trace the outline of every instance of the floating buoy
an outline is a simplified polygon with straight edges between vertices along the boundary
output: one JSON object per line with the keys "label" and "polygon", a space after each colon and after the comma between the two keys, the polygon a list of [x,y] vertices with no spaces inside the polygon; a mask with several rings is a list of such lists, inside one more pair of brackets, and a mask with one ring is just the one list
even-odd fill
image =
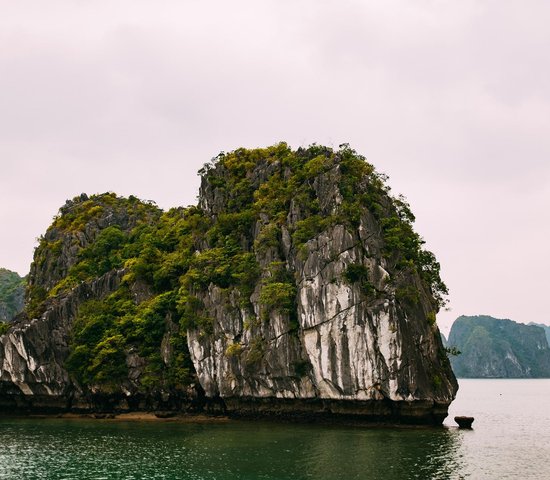
{"label": "floating buoy", "polygon": [[455,419],[454,420],[459,426],[459,428],[467,429],[471,429],[472,428],[472,424],[474,420],[474,417],[462,416],[457,416],[453,418]]}

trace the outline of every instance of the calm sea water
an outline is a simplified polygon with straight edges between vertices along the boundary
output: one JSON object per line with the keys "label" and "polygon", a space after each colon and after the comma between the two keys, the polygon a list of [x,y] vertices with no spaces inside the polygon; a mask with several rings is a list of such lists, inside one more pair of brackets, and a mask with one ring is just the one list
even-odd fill
{"label": "calm sea water", "polygon": [[[356,428],[245,422],[233,422],[221,424],[191,424],[49,419],[44,420],[0,419],[0,479],[224,479],[317,479],[321,480],[384,479],[474,479],[527,478],[550,479],[550,380],[460,380],[461,389],[446,422],[447,428],[438,429]],[[475,416],[474,431],[463,431],[453,427],[452,417],[458,414]]]}

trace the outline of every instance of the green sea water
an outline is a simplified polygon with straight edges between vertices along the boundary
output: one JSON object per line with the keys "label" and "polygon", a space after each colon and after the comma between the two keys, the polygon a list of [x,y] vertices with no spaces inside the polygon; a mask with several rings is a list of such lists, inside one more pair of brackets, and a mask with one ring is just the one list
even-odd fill
{"label": "green sea water", "polygon": [[153,422],[115,422],[107,420],[22,419],[0,418],[0,479],[294,479],[371,479],[550,478],[550,419],[547,400],[550,390],[550,380],[462,380],[460,393],[450,413],[476,416],[473,431],[465,431],[452,427],[452,419],[448,419],[446,428],[361,428],[238,421],[212,424]]}

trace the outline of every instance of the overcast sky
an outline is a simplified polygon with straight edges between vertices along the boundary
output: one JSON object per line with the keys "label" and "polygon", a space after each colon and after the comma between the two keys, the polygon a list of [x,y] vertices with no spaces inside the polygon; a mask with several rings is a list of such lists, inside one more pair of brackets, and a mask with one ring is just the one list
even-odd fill
{"label": "overcast sky", "polygon": [[194,203],[198,192],[197,170],[220,151],[269,145],[284,140],[294,148],[314,142],[336,146],[346,141],[389,177],[393,192],[406,195],[417,218],[417,229],[442,264],[442,274],[450,289],[451,312],[442,312],[437,319],[444,332],[460,314],[486,314],[518,321],[550,323],[548,308],[550,257],[550,1],[421,0],[227,0],[27,1],[0,0],[0,265],[26,275],[36,242],[65,200],[83,192],[94,193],[109,191],[154,200],[163,208]]}

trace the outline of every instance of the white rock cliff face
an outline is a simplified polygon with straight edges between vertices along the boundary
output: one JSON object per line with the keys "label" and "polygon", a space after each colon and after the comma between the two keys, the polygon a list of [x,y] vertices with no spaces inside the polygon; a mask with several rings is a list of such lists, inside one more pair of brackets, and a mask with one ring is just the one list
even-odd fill
{"label": "white rock cliff face", "polygon": [[[239,293],[211,286],[207,293],[196,292],[204,306],[205,314],[212,319],[213,330],[210,334],[197,330],[188,331],[188,344],[195,369],[207,396],[224,398],[229,409],[269,410],[278,407],[266,406],[267,399],[284,399],[329,401],[332,412],[343,405],[354,404],[353,413],[374,414],[379,411],[372,403],[387,404],[449,405],[456,391],[456,383],[443,351],[437,327],[427,320],[433,308],[429,293],[417,277],[407,279],[420,293],[419,302],[409,305],[399,299],[381,252],[380,228],[370,213],[365,211],[357,228],[351,229],[341,224],[332,225],[300,247],[293,244],[286,226],[282,227],[280,248],[255,251],[257,261],[263,267],[279,261],[295,280],[297,326],[286,313],[271,311],[266,319],[260,299],[263,279],[250,298],[254,310],[239,308]],[[347,281],[344,274],[350,265],[360,265],[366,269],[375,294],[366,295],[359,284]],[[201,192],[204,207],[215,215],[224,210],[224,202],[209,185],[203,184]],[[326,210],[330,211],[338,201],[334,182],[317,182],[329,189],[318,194],[326,200]],[[287,226],[301,219],[299,213],[290,211],[287,218]],[[261,231],[260,219],[255,231]]]}
{"label": "white rock cliff face", "polygon": [[[401,322],[408,331],[408,318],[399,318],[399,310],[390,287],[384,285],[388,274],[376,260],[364,257],[361,246],[354,246],[354,237],[341,226],[336,226],[308,243],[308,255],[305,261],[297,261],[297,270],[301,272],[298,282],[297,306],[299,325],[298,332],[292,331],[287,316],[272,312],[268,322],[250,326],[260,315],[261,308],[256,302],[254,318],[223,296],[219,288],[213,286],[203,299],[206,309],[214,318],[214,334],[210,337],[198,331],[189,331],[188,343],[193,362],[202,386],[209,397],[269,397],[306,399],[313,398],[349,400],[379,400],[386,398],[396,401],[408,401],[428,398],[417,388],[408,388],[416,383],[414,369],[410,362],[416,344],[423,344],[427,354],[436,346],[431,327],[427,322],[415,338],[411,348],[403,348],[403,334]],[[356,287],[346,284],[341,276],[348,266],[359,261],[366,265],[378,281],[376,287],[387,295],[372,302],[366,301]],[[246,352],[258,337],[262,339],[264,357],[255,365],[248,364]],[[299,362],[305,362],[308,366],[307,374],[300,376],[293,367]],[[232,345],[238,345],[235,355],[231,353]],[[403,385],[405,377],[408,383]]]}

